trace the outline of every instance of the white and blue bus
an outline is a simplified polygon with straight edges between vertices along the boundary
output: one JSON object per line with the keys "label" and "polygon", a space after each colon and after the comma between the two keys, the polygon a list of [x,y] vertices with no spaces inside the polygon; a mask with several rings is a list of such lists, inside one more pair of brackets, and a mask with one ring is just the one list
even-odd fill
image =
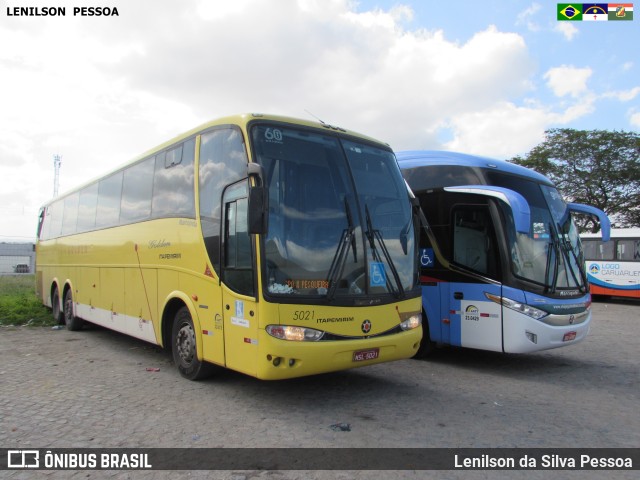
{"label": "white and blue bus", "polygon": [[592,295],[605,296],[616,296],[640,299],[640,228],[630,228],[626,229],[611,229],[610,241],[604,242],[598,234],[588,233],[581,234],[581,238],[585,257],[587,274],[590,282]]}
{"label": "white and blue bus", "polygon": [[421,282],[423,294],[423,340],[417,356],[425,356],[438,343],[508,353],[524,353],[570,345],[583,340],[588,333],[591,319],[591,299],[580,238],[570,212],[592,215],[599,219],[604,240],[609,240],[610,222],[604,212],[593,207],[565,202],[551,181],[535,171],[503,161],[456,153],[432,151],[408,151],[396,153],[404,177],[414,193],[426,218],[420,241]]}

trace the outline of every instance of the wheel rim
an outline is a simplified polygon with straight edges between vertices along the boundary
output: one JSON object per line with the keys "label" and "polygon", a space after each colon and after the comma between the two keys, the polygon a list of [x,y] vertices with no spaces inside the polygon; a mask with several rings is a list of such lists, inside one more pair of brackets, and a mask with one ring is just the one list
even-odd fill
{"label": "wheel rim", "polygon": [[176,348],[181,361],[188,366],[193,361],[195,354],[195,333],[192,326],[188,323],[183,324],[178,333],[176,340]]}

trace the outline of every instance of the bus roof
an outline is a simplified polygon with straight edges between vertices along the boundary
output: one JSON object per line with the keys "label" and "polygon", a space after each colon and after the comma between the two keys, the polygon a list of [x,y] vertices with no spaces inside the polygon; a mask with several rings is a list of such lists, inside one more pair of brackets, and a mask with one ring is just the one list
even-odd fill
{"label": "bus roof", "polygon": [[297,126],[317,128],[325,128],[329,133],[351,136],[359,139],[390,148],[389,144],[363,134],[348,130],[340,126],[331,125],[321,121],[301,119],[292,117],[259,113],[243,113],[228,116],[209,121],[174,137],[130,159],[105,169],[103,173],[64,192],[57,197],[51,198],[42,205],[45,206],[76,192],[110,175],[160,152],[174,145],[198,134],[218,126],[229,125],[235,125],[245,129],[250,122],[263,120],[283,123]]}
{"label": "bus roof", "polygon": [[416,150],[412,151],[400,151],[395,154],[402,169],[416,168],[426,166],[440,166],[444,165],[473,167],[480,168],[488,168],[533,179],[546,184],[552,184],[552,182],[545,176],[531,169],[501,160],[478,156],[448,151],[424,150]]}

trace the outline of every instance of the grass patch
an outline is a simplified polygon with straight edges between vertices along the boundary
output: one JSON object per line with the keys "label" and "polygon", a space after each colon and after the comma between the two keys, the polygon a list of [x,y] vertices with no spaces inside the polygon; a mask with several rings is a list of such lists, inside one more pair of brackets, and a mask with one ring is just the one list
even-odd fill
{"label": "grass patch", "polygon": [[4,275],[0,277],[0,325],[22,325],[45,326],[55,325],[52,315],[49,309],[43,306],[40,300],[35,296],[35,275]]}

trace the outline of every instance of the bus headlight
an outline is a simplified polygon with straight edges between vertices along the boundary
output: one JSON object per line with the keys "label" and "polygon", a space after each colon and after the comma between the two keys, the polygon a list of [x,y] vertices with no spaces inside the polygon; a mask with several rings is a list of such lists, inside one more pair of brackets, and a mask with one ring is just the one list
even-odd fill
{"label": "bus headlight", "polygon": [[405,331],[410,330],[417,328],[421,325],[422,321],[421,318],[421,314],[414,314],[407,319],[400,323],[400,325],[401,329]]}
{"label": "bus headlight", "polygon": [[324,332],[318,330],[296,326],[276,325],[268,325],[265,330],[270,335],[279,339],[293,341],[318,341],[324,336]]}
{"label": "bus headlight", "polygon": [[544,311],[531,306],[527,304],[510,299],[506,297],[501,297],[493,294],[485,293],[485,296],[489,299],[505,307],[526,315],[537,320],[538,320],[548,315],[548,313]]}

